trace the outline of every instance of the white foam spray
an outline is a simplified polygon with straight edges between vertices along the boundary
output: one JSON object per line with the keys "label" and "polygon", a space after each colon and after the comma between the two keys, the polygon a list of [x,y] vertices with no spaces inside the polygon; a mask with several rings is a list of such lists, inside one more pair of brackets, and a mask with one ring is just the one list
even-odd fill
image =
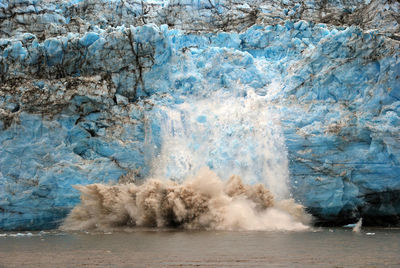
{"label": "white foam spray", "polygon": [[359,219],[359,220],[355,225],[352,230],[352,231],[356,233],[360,233],[362,225],[362,218]]}

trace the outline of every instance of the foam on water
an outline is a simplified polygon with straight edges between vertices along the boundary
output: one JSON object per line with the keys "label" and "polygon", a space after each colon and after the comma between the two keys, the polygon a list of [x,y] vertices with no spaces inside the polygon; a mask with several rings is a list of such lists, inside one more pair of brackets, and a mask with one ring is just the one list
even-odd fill
{"label": "foam on water", "polygon": [[[163,227],[175,227],[191,229],[246,230],[306,230],[310,219],[301,206],[289,198],[287,153],[277,114],[268,105],[264,97],[259,96],[249,89],[247,92],[226,93],[220,92],[206,98],[192,98],[175,105],[160,105],[147,116],[154,122],[159,122],[161,146],[159,153],[152,159],[150,177],[138,184],[133,183],[114,185],[95,184],[75,187],[81,191],[81,204],[75,207],[61,228],[68,230],[107,229],[126,226]],[[128,179],[124,181],[134,181],[134,178]],[[151,136],[146,139],[151,143]]]}

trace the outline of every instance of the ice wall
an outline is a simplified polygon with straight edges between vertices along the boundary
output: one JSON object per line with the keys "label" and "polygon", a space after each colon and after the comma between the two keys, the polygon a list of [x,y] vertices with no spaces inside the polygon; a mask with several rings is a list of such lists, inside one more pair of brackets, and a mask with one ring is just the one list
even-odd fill
{"label": "ice wall", "polygon": [[[284,157],[270,158],[288,162],[291,194],[314,214],[319,222],[337,224],[353,221],[362,215],[366,224],[397,224],[400,211],[400,145],[399,141],[400,69],[398,28],[399,3],[390,1],[328,1],[323,5],[309,1],[273,1],[266,3],[259,1],[73,1],[0,1],[0,191],[0,229],[50,228],[58,225],[61,220],[79,200],[79,194],[71,185],[122,181],[133,174],[139,180],[147,177],[162,148],[165,123],[172,122],[167,115],[191,113],[204,133],[213,133],[223,141],[230,132],[243,135],[243,155],[264,155],[253,148],[260,146],[272,151],[280,144]],[[263,180],[262,165],[233,155],[234,141],[216,146],[216,140],[211,145],[221,149],[214,152],[218,159],[225,159],[227,163],[252,163],[257,171],[248,177],[254,182]],[[207,119],[214,114],[228,117],[229,128],[215,128],[215,122]],[[276,140],[271,144],[259,139],[273,129],[277,130]],[[259,130],[253,131],[257,115],[263,118]],[[195,105],[208,100],[209,106],[200,105],[204,111],[193,111]],[[257,103],[243,113],[246,103]],[[254,133],[254,141],[245,133]],[[179,129],[185,131],[188,125],[182,125]],[[214,153],[210,150],[203,155]]]}

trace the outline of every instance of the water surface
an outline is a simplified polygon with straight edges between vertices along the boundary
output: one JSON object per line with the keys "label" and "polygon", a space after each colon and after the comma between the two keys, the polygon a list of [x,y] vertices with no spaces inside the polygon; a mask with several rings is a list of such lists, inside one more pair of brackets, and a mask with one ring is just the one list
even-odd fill
{"label": "water surface", "polygon": [[306,232],[266,232],[188,231],[145,229],[137,229],[108,233],[68,233],[57,231],[45,233],[23,233],[24,235],[13,233],[1,234],[0,241],[0,267],[165,267],[192,267],[196,266],[209,267],[400,267],[400,229],[363,229],[360,234],[353,233],[350,229],[337,228],[328,230],[324,228]]}

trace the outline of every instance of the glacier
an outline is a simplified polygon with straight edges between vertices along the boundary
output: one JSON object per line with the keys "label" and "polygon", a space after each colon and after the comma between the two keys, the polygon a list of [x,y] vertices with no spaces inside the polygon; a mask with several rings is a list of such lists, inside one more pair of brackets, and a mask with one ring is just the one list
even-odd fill
{"label": "glacier", "polygon": [[[366,225],[399,225],[400,217],[400,3],[396,1],[311,1],[148,0],[144,1],[103,0],[65,1],[33,0],[0,0],[0,230],[48,229],[57,227],[79,200],[79,192],[71,187],[78,184],[105,183],[113,184],[133,175],[139,181],[152,174],[152,165],[162,151],[166,126],[172,134],[190,140],[184,149],[195,153],[206,135],[215,137],[197,157],[205,165],[220,172],[220,176],[232,171],[248,170],[241,175],[250,183],[263,182],[273,188],[277,181],[287,183],[290,193],[278,186],[275,191],[283,195],[290,195],[313,215],[317,224],[338,225],[355,222],[361,217]],[[172,155],[163,171],[178,180],[194,167],[179,155]],[[273,171],[276,181],[263,181],[265,165]],[[277,160],[288,170],[273,169]],[[217,112],[217,107],[236,107],[240,107]],[[182,144],[181,139],[170,146]]]}

